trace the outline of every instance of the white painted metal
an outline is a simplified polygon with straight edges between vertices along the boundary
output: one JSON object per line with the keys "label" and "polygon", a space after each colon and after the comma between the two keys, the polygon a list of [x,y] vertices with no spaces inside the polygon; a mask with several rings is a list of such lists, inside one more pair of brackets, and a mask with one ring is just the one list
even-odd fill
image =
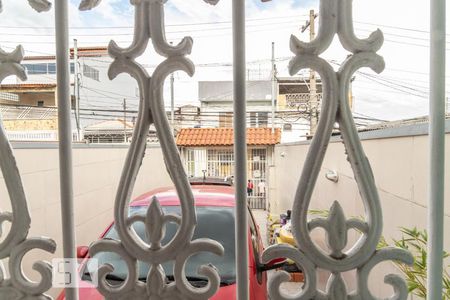
{"label": "white painted metal", "polygon": [[[10,226],[9,231],[0,244],[0,260],[9,258],[8,269],[7,274],[2,263],[0,261],[0,293],[1,299],[29,299],[33,298],[40,299],[49,299],[44,293],[50,289],[52,285],[52,271],[50,266],[47,262],[41,261],[35,262],[33,266],[35,270],[42,276],[38,282],[30,281],[23,272],[22,267],[22,261],[25,254],[32,250],[39,249],[52,253],[56,250],[56,245],[53,240],[46,238],[27,238],[31,221],[29,213],[25,194],[20,175],[11,146],[7,138],[4,130],[2,124],[0,124],[0,165],[8,192],[11,204],[11,212],[0,212],[0,238],[3,233],[1,229],[5,222],[9,222]],[[0,82],[9,75],[17,75],[22,81],[27,79],[24,67],[20,65],[24,56],[24,52],[22,46],[18,46],[13,52],[8,53],[0,49]],[[35,1],[30,1],[31,6],[40,11],[49,9],[51,7],[42,7]],[[9,272],[9,279],[7,276]]]}
{"label": "white painted metal", "polygon": [[249,299],[248,268],[248,214],[246,194],[247,180],[247,156],[246,133],[246,86],[245,82],[246,78],[245,39],[245,0],[232,0],[233,63],[233,101],[234,113],[233,117],[234,131],[235,177],[236,221],[235,227],[236,245],[236,255],[237,291],[237,300],[243,300]]}
{"label": "white painted metal", "polygon": [[[73,47],[74,72],[74,86],[75,108],[75,119],[76,123],[77,135],[79,138],[81,132],[80,115],[80,76],[80,72],[78,56],[78,46],[77,39],[74,39],[73,42],[74,46]],[[81,140],[76,140],[79,141]]]}
{"label": "white painted metal", "polygon": [[[73,194],[72,147],[71,112],[70,79],[69,54],[68,12],[68,0],[60,0],[55,2],[55,22],[56,58],[57,87],[58,103],[58,125],[59,147],[59,156],[61,211],[61,219],[63,238],[63,250],[64,258],[71,259],[75,259],[76,255],[74,215]],[[66,299],[70,300],[74,300],[78,299],[78,288],[65,288]],[[66,273],[71,274],[76,274],[77,270],[75,264],[65,264],[64,268]],[[78,279],[75,275],[72,279],[75,287]]]}
{"label": "white painted metal", "polygon": [[[293,233],[299,249],[284,245],[271,247],[264,252],[262,259],[266,262],[278,257],[292,258],[305,273],[306,283],[299,293],[289,296],[281,293],[279,285],[290,277],[286,272],[278,272],[269,282],[269,293],[272,299],[374,299],[367,286],[368,276],[373,267],[383,260],[396,260],[411,264],[412,258],[408,252],[392,248],[376,250],[382,229],[382,212],[370,165],[361,146],[347,99],[350,81],[354,72],[361,67],[369,67],[380,73],[384,67],[384,61],[376,54],[383,42],[383,34],[378,30],[365,40],[357,39],[353,31],[351,0],[320,0],[320,25],[317,37],[307,44],[292,36],[291,49],[295,55],[289,66],[292,75],[305,68],[312,68],[320,74],[323,84],[323,97],[320,121],[309,151],[296,194],[292,214]],[[193,39],[186,37],[176,46],[169,45],[165,37],[164,14],[164,0],[137,0],[130,3],[135,7],[135,25],[133,42],[127,49],[120,48],[114,41],[109,44],[109,54],[115,58],[108,73],[111,79],[122,73],[127,73],[138,81],[140,92],[139,115],[117,192],[114,211],[116,228],[121,240],[104,240],[95,242],[90,249],[91,256],[101,252],[113,252],[122,257],[128,266],[129,276],[121,285],[111,286],[105,278],[112,270],[111,265],[103,265],[97,270],[100,278],[98,290],[108,299],[208,299],[218,290],[220,281],[217,271],[211,266],[200,266],[198,272],[210,280],[205,288],[195,288],[185,278],[184,267],[188,258],[194,254],[207,251],[219,255],[223,254],[223,248],[218,242],[206,239],[192,240],[196,219],[193,196],[174,140],[164,107],[163,84],[168,75],[179,70],[192,75],[195,67],[185,56],[191,52]],[[0,294],[8,299],[31,298],[46,299],[45,293],[51,286],[51,268],[44,262],[35,263],[35,268],[41,275],[40,283],[31,282],[23,274],[21,263],[24,254],[35,248],[53,252],[56,246],[52,240],[41,238],[27,238],[30,221],[25,195],[12,151],[3,129],[0,126],[0,164],[11,200],[12,212],[0,213],[0,225],[5,222],[11,222],[10,231],[0,244],[0,259],[9,258],[9,279],[0,267]],[[248,274],[247,201],[246,189],[247,173],[245,79],[245,0],[233,0],[234,84],[234,100],[236,206],[237,299],[249,299]],[[339,123],[347,152],[367,213],[366,220],[346,219],[342,208],[337,201],[332,205],[328,218],[306,219],[312,194],[335,122]],[[70,117],[70,98],[67,0],[57,0],[55,11],[58,79],[61,181],[64,257],[74,257],[74,244],[72,172]],[[181,203],[181,215],[164,215],[157,198],[153,199],[146,215],[128,216],[128,206],[134,185],[145,152],[147,135],[151,123],[155,125],[164,155],[167,168],[176,187]],[[25,79],[24,68],[20,66],[24,51],[20,46],[10,54],[0,50],[0,81],[12,74]],[[353,53],[337,72],[324,60],[318,56],[328,48],[336,33],[345,49]],[[142,65],[136,62],[136,58],[144,53],[150,38],[157,53],[166,58],[150,76]],[[387,275],[384,280],[395,288],[393,299],[407,299],[407,289],[403,280],[395,275]],[[319,226],[326,231],[330,253],[326,253],[313,243],[309,232]],[[161,242],[164,235],[164,223],[177,223],[180,228],[170,243],[162,247]],[[317,290],[316,268],[329,270],[331,274],[326,291]],[[357,269],[357,289],[349,292],[340,273]],[[146,283],[139,281],[137,277],[138,260],[151,264]],[[150,241],[146,243],[138,237],[131,225],[137,221],[145,224]],[[343,251],[347,243],[347,231],[352,228],[361,232],[361,238],[347,251]],[[174,282],[167,283],[161,263],[174,260]],[[433,107],[433,131],[440,133],[440,101]],[[51,4],[45,0],[29,0],[31,6],[39,11],[48,10]],[[441,251],[442,235],[440,223],[434,229],[435,251]],[[80,5],[81,10],[91,9],[99,4],[101,0],[83,0]],[[443,86],[440,80],[431,92],[438,100]],[[432,60],[439,59],[442,42],[438,40]],[[77,289],[66,290],[67,299],[77,299]],[[433,146],[440,150],[441,137],[437,134]],[[443,62],[432,76],[442,76]],[[436,199],[434,209],[439,209],[442,202],[436,193]],[[429,259],[438,264],[441,252]],[[436,29],[441,29],[443,19],[437,18]],[[440,274],[437,265],[431,272],[436,276]],[[433,8],[441,9],[446,4],[439,0],[440,5]],[[203,0],[215,5],[219,0]],[[435,210],[430,215],[440,217]],[[440,287],[432,283],[434,291]],[[435,188],[444,186],[439,181]]]}
{"label": "white painted metal", "polygon": [[[295,37],[291,36],[291,49],[296,56],[290,62],[289,69],[292,76],[303,68],[312,68],[320,74],[323,84],[323,99],[320,118],[315,136],[312,141],[297,189],[292,212],[292,223],[294,236],[299,249],[287,246],[271,246],[263,253],[263,262],[279,257],[287,257],[293,259],[304,272],[306,284],[298,294],[292,296],[282,295],[280,291],[280,283],[290,278],[286,272],[278,272],[269,283],[269,294],[274,299],[375,299],[368,289],[368,276],[372,268],[381,261],[396,260],[412,264],[412,256],[407,252],[399,249],[389,248],[380,250],[376,249],[382,230],[382,213],[379,199],[370,165],[361,145],[348,102],[348,91],[351,77],[356,70],[362,67],[369,67],[379,73],[384,69],[384,60],[376,54],[383,42],[383,35],[379,30],[371,34],[368,39],[359,39],[354,35],[352,16],[352,0],[337,1],[329,0],[320,0],[320,23],[318,35],[314,40],[308,43],[301,42]],[[339,123],[348,158],[354,172],[367,215],[365,221],[357,219],[346,219],[343,209],[337,201],[331,207],[329,217],[309,220],[307,214],[313,191],[331,135],[335,121]],[[333,69],[326,61],[319,57],[329,46],[336,33],[345,49],[353,53],[342,65],[337,73]],[[392,299],[407,299],[407,288],[405,283],[399,276],[390,274],[385,277],[385,282],[393,286],[395,293]],[[327,235],[329,254],[317,247],[311,238],[310,231],[318,227],[323,228]],[[357,273],[357,290],[348,291],[340,273],[355,269]],[[331,272],[326,291],[321,291],[317,289],[316,272],[317,267]],[[361,232],[361,238],[347,251],[343,251],[347,244],[347,231],[352,228]]]}
{"label": "white painted metal", "polygon": [[428,230],[429,234],[427,269],[427,299],[442,300],[443,286],[442,276],[443,268],[444,215],[445,162],[445,77],[446,55],[446,0],[432,0],[430,12],[430,32],[431,36],[430,43],[430,131],[430,155],[429,188]]}

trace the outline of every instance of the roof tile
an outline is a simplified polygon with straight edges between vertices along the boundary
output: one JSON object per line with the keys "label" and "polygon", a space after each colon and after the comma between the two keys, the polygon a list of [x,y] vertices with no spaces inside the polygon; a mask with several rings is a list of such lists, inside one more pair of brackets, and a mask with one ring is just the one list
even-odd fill
{"label": "roof tile", "polygon": [[[231,146],[234,144],[233,137],[233,128],[183,128],[179,133],[176,140],[178,146]],[[281,132],[278,127],[273,134],[271,128],[247,128],[247,145],[274,145],[280,143],[281,137]]]}

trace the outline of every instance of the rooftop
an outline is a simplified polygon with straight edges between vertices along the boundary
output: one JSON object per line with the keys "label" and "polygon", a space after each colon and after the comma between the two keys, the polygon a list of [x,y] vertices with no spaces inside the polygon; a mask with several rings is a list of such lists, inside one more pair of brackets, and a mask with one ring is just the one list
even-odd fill
{"label": "rooftop", "polygon": [[[77,52],[78,50],[78,57],[93,57],[108,56],[108,51],[107,47],[78,47]],[[56,56],[52,55],[44,55],[40,56],[28,56],[24,57],[24,60],[52,60],[56,59]],[[70,48],[70,57],[73,58],[74,48]]]}
{"label": "rooftop", "polygon": [[6,92],[15,91],[30,91],[28,90],[37,91],[41,90],[50,91],[54,91],[56,88],[56,84],[52,83],[21,83],[19,84],[1,84],[0,87],[0,91]]}
{"label": "rooftop", "polygon": [[132,123],[127,121],[126,123],[123,119],[117,119],[115,120],[108,120],[89,125],[84,128],[84,131],[88,133],[97,132],[101,133],[110,132],[114,133],[119,132],[123,132],[126,127],[126,131],[131,131],[134,127]]}
{"label": "rooftop", "polygon": [[[182,128],[177,137],[176,142],[178,146],[231,146],[234,144],[233,135],[233,128]],[[247,128],[247,145],[272,145],[279,144],[281,139],[281,131],[278,127],[273,134],[271,128]]]}

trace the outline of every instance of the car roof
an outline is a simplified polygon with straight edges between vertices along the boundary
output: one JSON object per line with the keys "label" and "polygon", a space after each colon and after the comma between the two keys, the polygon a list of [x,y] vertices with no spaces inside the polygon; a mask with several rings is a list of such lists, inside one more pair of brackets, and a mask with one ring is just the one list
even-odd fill
{"label": "car roof", "polygon": [[[193,185],[191,188],[194,196],[195,206],[208,206],[235,207],[235,196],[233,187],[212,185]],[[164,187],[152,190],[146,193],[141,195],[131,202],[129,206],[148,206],[154,196],[157,198],[161,206],[178,206],[180,203],[177,193],[174,187]]]}

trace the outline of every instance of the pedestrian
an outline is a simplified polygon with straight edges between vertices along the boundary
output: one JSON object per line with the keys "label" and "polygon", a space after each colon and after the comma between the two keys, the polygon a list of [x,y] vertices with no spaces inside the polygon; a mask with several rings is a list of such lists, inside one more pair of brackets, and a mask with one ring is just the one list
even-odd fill
{"label": "pedestrian", "polygon": [[248,196],[251,196],[252,195],[254,186],[252,182],[250,181],[252,180],[248,180],[247,187],[247,192]]}
{"label": "pedestrian", "polygon": [[261,180],[259,184],[258,183],[259,196],[260,196],[264,197],[266,192],[266,185],[264,181],[265,180]]}

